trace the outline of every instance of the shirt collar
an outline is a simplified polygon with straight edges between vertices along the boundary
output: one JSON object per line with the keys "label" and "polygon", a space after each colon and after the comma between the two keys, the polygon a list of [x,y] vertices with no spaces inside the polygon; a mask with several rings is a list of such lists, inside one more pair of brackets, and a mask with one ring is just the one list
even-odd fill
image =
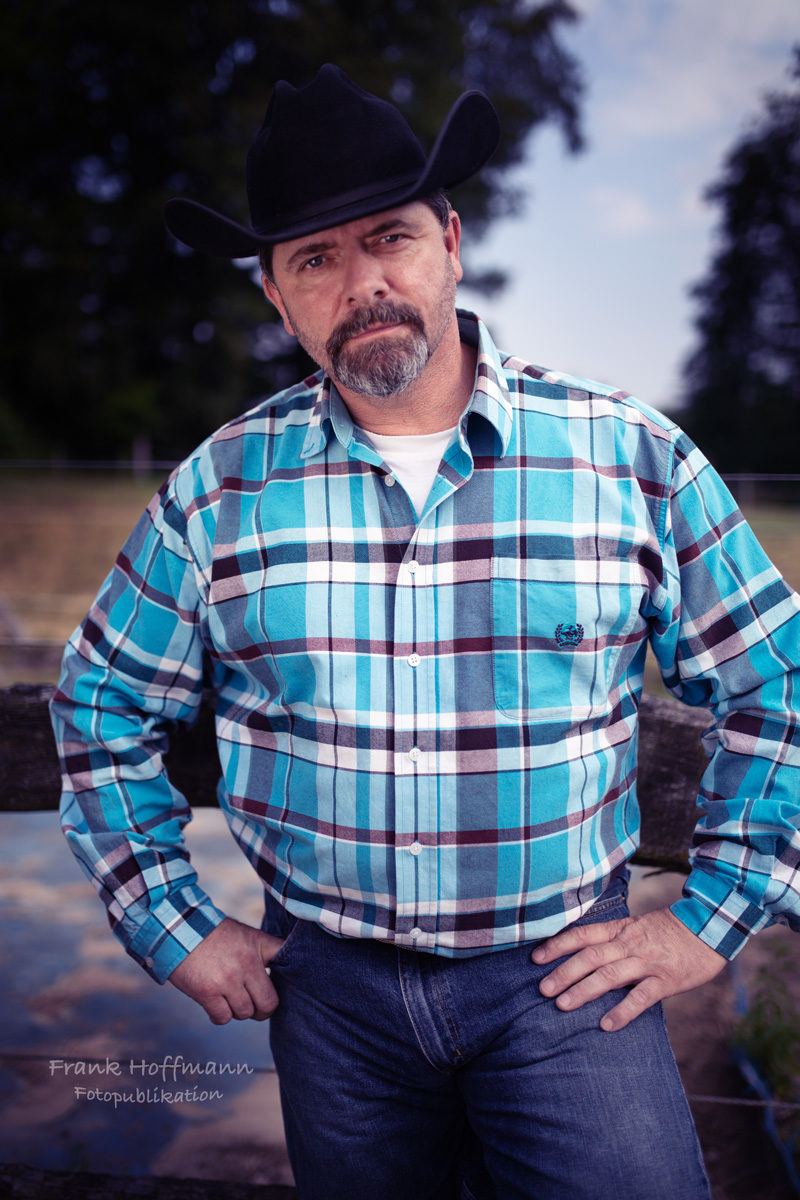
{"label": "shirt collar", "polygon": [[476,346],[478,354],[474,390],[465,414],[476,413],[484,417],[494,428],[500,440],[501,449],[500,458],[507,453],[512,434],[514,410],[501,355],[484,323],[474,314],[465,310],[457,310],[461,340]]}
{"label": "shirt collar", "polygon": [[[465,310],[457,310],[460,338],[477,348],[477,365],[473,392],[461,423],[472,413],[482,416],[493,426],[500,440],[502,458],[506,453],[511,439],[513,420],[513,407],[500,354],[487,328],[476,315]],[[309,415],[308,428],[301,456],[305,459],[323,451],[327,444],[331,430],[345,449],[349,448],[355,435],[355,428],[348,409],[331,379],[324,375],[318,384],[318,396]]]}

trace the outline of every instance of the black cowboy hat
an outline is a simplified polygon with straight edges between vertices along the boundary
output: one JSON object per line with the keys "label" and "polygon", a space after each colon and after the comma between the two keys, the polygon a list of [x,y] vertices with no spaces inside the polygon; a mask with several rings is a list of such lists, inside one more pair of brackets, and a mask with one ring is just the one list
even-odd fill
{"label": "black cowboy hat", "polygon": [[418,199],[440,188],[451,188],[477,172],[495,151],[500,135],[498,117],[488,97],[477,91],[467,91],[453,104],[427,161],[422,146],[397,108],[356,86],[338,66],[326,64],[310,84],[297,89],[284,80],[276,84],[262,125],[247,155],[246,182],[252,226],[247,227],[190,199],[172,198],[165,206],[166,225],[176,238],[194,249],[230,258],[255,256],[260,247],[299,237]]}

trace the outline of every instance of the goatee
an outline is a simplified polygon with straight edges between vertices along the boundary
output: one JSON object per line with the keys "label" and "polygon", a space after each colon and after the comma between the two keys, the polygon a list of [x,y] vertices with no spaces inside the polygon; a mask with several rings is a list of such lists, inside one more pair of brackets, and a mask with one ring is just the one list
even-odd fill
{"label": "goatee", "polygon": [[[334,378],[355,393],[379,397],[387,397],[403,391],[420,376],[430,357],[431,351],[420,312],[411,305],[389,301],[379,301],[351,314],[334,331],[326,343],[326,349]],[[348,345],[349,339],[373,325],[397,325],[397,330],[389,334],[376,336],[363,344]]]}

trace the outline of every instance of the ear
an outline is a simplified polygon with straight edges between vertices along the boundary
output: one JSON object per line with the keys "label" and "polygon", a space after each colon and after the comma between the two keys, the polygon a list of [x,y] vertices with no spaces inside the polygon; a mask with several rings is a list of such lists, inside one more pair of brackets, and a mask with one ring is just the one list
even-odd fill
{"label": "ear", "polygon": [[452,264],[457,283],[463,278],[463,269],[460,261],[461,227],[460,218],[455,210],[451,210],[449,223],[444,232],[445,247]]}
{"label": "ear", "polygon": [[262,288],[267,299],[278,311],[282,319],[286,332],[294,337],[294,330],[289,319],[287,310],[280,293],[275,283],[262,272]]}

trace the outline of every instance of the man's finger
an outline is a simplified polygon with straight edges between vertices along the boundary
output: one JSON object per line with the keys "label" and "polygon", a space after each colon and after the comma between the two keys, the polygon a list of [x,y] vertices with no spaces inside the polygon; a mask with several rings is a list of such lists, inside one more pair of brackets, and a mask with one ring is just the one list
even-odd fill
{"label": "man's finger", "polygon": [[265,997],[259,996],[252,996],[252,1011],[248,1014],[249,1018],[260,1022],[269,1019],[278,1007],[278,999],[277,994],[273,988],[271,994]]}
{"label": "man's finger", "polygon": [[595,999],[609,991],[624,987],[641,979],[647,972],[647,966],[634,956],[626,956],[624,949],[613,944],[584,950],[572,956],[541,981],[540,992],[547,997],[559,997],[559,1008],[573,1008]]}
{"label": "man's finger", "polygon": [[265,969],[282,944],[282,940],[227,917],[175,968],[169,978],[171,983],[202,1006],[214,1024],[226,1024],[234,1017],[241,1020],[252,1018],[264,1020],[278,1007],[278,997]]}
{"label": "man's finger", "polygon": [[234,995],[227,997],[227,998],[234,1020],[246,1020],[253,1017],[255,1010],[255,1004],[245,983],[241,990]]}
{"label": "man's finger", "polygon": [[271,961],[283,945],[283,939],[261,932],[259,936],[259,949],[263,964],[267,967]]}
{"label": "man's finger", "polygon": [[625,998],[608,1013],[600,1025],[605,1031],[622,1028],[651,1005],[664,998],[706,983],[723,969],[726,960],[682,924],[669,909],[659,909],[638,917],[571,928],[532,950],[532,960],[542,964],[565,957],[540,984],[542,995],[557,998],[558,1007],[565,1010],[576,1008],[609,992],[636,984]]}
{"label": "man's finger", "polygon": [[585,947],[602,944],[614,941],[631,921],[631,917],[618,920],[581,925],[575,925],[540,943],[532,952],[531,957],[538,964],[546,964],[566,955],[575,953]]}
{"label": "man's finger", "polygon": [[216,1025],[224,1025],[229,1023],[233,1017],[233,1013],[226,999],[220,996],[216,996],[204,1001],[199,999],[198,1001],[206,1012],[211,1022]]}
{"label": "man's finger", "polygon": [[600,1025],[605,1032],[614,1032],[623,1028],[654,1004],[663,999],[667,993],[666,989],[662,989],[656,979],[650,976],[628,992],[624,999],[606,1013],[601,1020]]}
{"label": "man's finger", "polygon": [[249,1015],[253,1020],[262,1021],[268,1019],[278,1007],[278,996],[269,974],[269,964],[283,945],[283,940],[261,932],[258,942],[258,950],[262,966],[246,978],[245,983],[252,1002],[252,1011]]}

